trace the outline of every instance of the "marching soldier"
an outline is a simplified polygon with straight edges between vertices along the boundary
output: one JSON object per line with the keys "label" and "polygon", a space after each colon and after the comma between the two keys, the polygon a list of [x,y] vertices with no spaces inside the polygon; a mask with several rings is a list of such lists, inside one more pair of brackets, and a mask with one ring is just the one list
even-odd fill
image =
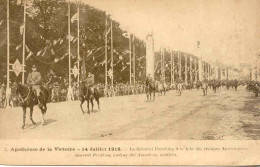
{"label": "marching soldier", "polygon": [[41,75],[37,70],[37,69],[36,65],[33,65],[32,67],[32,71],[33,72],[29,73],[27,80],[27,84],[31,86],[32,89],[36,95],[38,102],[39,107],[41,104],[39,100],[41,89]]}

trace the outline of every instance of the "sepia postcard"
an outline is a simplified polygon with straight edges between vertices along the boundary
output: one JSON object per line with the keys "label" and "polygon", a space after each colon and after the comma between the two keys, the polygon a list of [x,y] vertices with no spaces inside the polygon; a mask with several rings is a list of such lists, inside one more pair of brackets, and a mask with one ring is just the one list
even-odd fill
{"label": "sepia postcard", "polygon": [[235,166],[260,165],[260,8],[260,0],[0,0],[0,164],[9,165],[214,165]]}

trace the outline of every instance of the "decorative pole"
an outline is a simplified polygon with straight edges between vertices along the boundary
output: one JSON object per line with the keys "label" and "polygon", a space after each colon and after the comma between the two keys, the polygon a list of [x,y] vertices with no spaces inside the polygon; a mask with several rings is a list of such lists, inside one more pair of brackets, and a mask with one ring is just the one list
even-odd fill
{"label": "decorative pole", "polygon": [[22,61],[22,84],[24,84],[25,72],[25,68],[24,70],[25,64],[25,44],[26,46],[25,42],[25,38],[26,26],[26,0],[24,0],[24,13],[23,28],[23,46]]}
{"label": "decorative pole", "polygon": [[114,53],[113,46],[113,30],[112,26],[113,28],[112,21],[111,19],[111,68],[112,72],[111,81],[112,88],[113,86],[114,80],[114,76],[113,65],[114,67],[113,58],[113,51]]}
{"label": "decorative pole", "polygon": [[131,35],[129,32],[129,53],[130,59],[129,57],[130,67],[130,71],[129,69],[130,75],[130,86],[132,83],[132,64],[131,66],[132,61],[131,52],[132,52],[131,39]]}
{"label": "decorative pole", "polygon": [[71,52],[70,39],[71,39],[70,30],[70,2],[68,2],[68,41],[69,49],[68,53],[69,59],[69,87],[71,87],[71,55],[70,57]]}
{"label": "decorative pole", "polygon": [[134,37],[133,38],[133,81],[135,86],[135,78],[136,80],[135,75],[136,77],[135,72],[135,50]]}
{"label": "decorative pole", "polygon": [[[9,70],[9,66],[10,52],[10,42],[9,27],[9,17],[10,19],[9,14],[9,0],[7,0],[7,78],[6,93],[6,97],[10,95],[11,95],[11,90],[9,86],[10,86],[9,83],[10,85],[9,81],[10,82]],[[9,108],[9,98],[6,98],[6,107]]]}
{"label": "decorative pole", "polygon": [[107,87],[107,17],[106,19],[106,23],[105,27],[106,25],[105,34],[105,84]]}
{"label": "decorative pole", "polygon": [[[78,40],[77,41],[78,45],[77,50],[78,54],[77,59],[77,67],[79,71],[80,67],[80,60],[79,62],[80,58],[80,29],[79,25],[80,27],[79,20],[79,13],[80,15],[79,8],[79,3],[78,1],[77,12],[78,16],[77,20],[78,18],[77,28],[78,32],[77,30],[78,34],[77,33],[78,37]],[[79,85],[79,74],[78,72],[78,76],[77,81]]]}

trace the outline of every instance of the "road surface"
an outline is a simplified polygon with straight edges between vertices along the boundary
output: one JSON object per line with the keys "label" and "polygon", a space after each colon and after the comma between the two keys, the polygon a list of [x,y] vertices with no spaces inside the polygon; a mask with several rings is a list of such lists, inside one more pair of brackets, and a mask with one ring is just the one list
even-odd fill
{"label": "road surface", "polygon": [[[260,124],[259,120],[260,116],[260,98],[256,98],[253,93],[246,91],[245,87],[239,87],[238,91],[224,88],[215,93],[210,89],[207,96],[202,96],[202,90],[184,90],[182,95],[180,96],[174,91],[167,92],[166,96],[160,96],[156,95],[156,101],[147,103],[145,95],[135,95],[107,98],[101,98],[101,109],[97,111],[97,104],[94,108],[94,113],[83,115],[80,109],[78,101],[70,102],[52,103],[48,104],[48,109],[46,117],[46,125],[40,126],[41,118],[40,111],[36,105],[34,112],[34,120],[38,124],[32,125],[29,119],[29,108],[27,113],[25,129],[21,129],[22,123],[23,113],[20,107],[9,109],[0,109],[0,139],[41,139],[86,140],[125,140],[130,139],[175,140],[240,140],[260,139]],[[86,110],[86,103],[84,107]]]}

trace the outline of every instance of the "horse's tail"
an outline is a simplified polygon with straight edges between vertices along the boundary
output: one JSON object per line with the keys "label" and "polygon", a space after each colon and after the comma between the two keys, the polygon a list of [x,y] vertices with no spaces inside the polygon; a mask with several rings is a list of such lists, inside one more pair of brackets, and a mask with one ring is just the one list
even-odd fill
{"label": "horse's tail", "polygon": [[42,90],[42,91],[44,98],[44,103],[46,104],[48,101],[50,93],[49,92],[47,89],[48,88],[43,87]]}
{"label": "horse's tail", "polygon": [[98,101],[100,96],[99,92],[95,90],[94,89],[93,95],[95,100]]}

